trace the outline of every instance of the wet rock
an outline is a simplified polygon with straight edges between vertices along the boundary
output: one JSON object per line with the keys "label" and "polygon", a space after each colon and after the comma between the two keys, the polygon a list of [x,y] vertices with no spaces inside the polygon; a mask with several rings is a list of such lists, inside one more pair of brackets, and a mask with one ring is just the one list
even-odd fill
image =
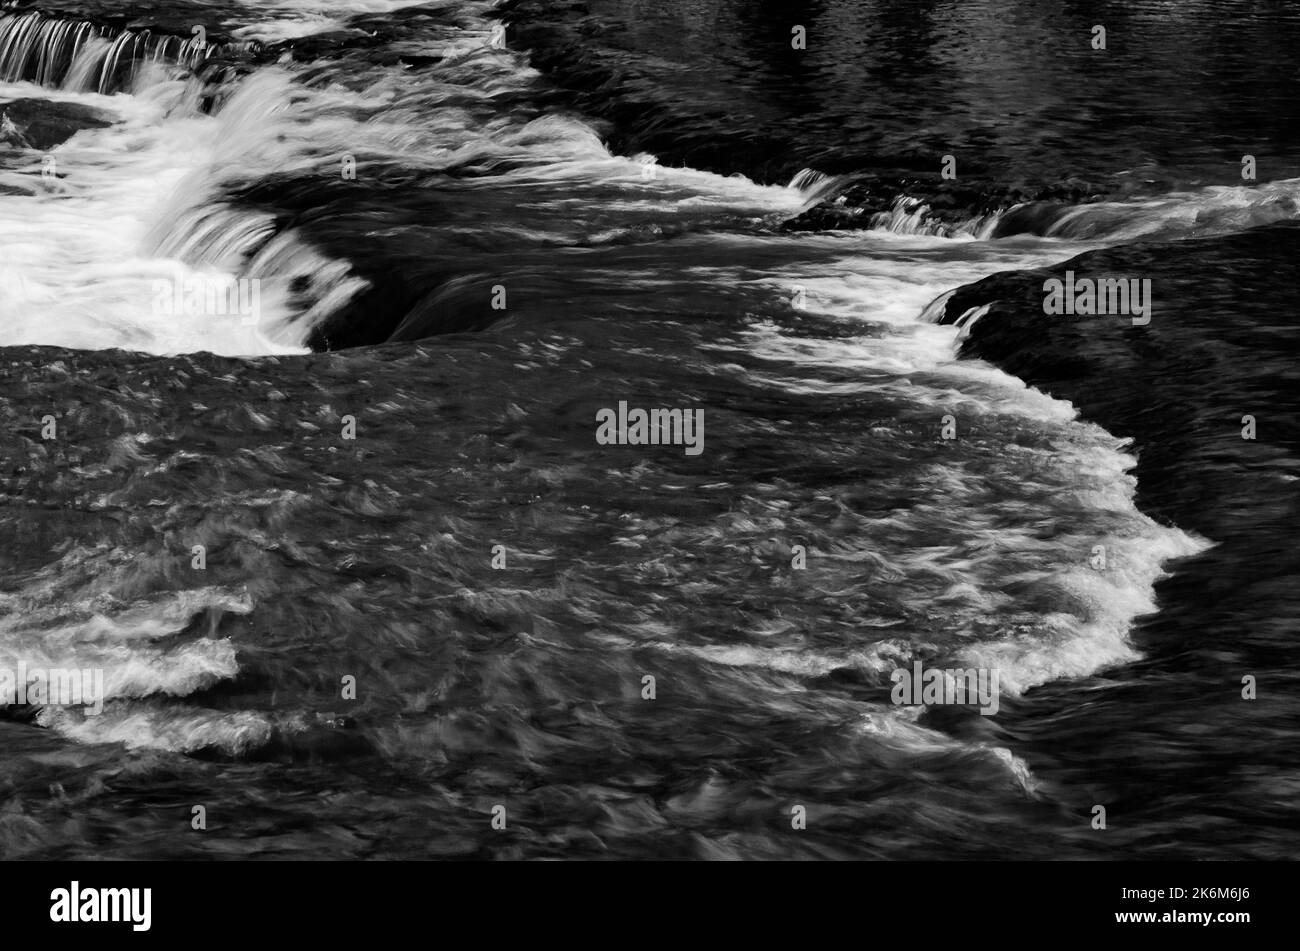
{"label": "wet rock", "polygon": [[31,98],[16,100],[0,105],[0,142],[41,151],[45,151],[64,142],[83,129],[105,128],[115,122],[109,113],[80,104]]}
{"label": "wet rock", "polygon": [[856,208],[833,202],[822,202],[792,219],[782,223],[781,230],[789,232],[799,232],[857,228],[866,227],[870,221],[870,212],[862,208]]}

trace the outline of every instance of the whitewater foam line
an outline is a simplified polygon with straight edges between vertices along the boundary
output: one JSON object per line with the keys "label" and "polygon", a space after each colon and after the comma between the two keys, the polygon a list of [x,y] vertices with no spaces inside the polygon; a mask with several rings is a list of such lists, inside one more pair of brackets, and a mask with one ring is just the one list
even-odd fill
{"label": "whitewater foam line", "polygon": [[237,676],[239,669],[236,659],[236,649],[229,638],[196,640],[170,648],[148,647],[136,644],[94,642],[54,649],[38,644],[0,644],[0,668],[9,669],[79,670],[88,669],[103,671],[103,699],[141,698],[155,694],[182,697]]}
{"label": "whitewater foam line", "polygon": [[[706,345],[718,353],[743,352],[765,364],[746,370],[746,380],[805,395],[879,396],[935,422],[952,412],[962,434],[988,429],[982,418],[1024,421],[993,424],[992,432],[1028,430],[1048,437],[1028,444],[955,450],[910,477],[908,489],[924,493],[933,503],[860,519],[861,547],[835,553],[817,551],[817,560],[856,559],[879,567],[882,556],[898,574],[896,593],[923,616],[933,611],[936,597],[944,598],[944,638],[913,646],[918,656],[999,670],[1002,691],[1012,697],[1052,680],[1077,678],[1139,658],[1127,637],[1136,618],[1157,611],[1153,592],[1167,561],[1200,553],[1210,543],[1173,528],[1162,527],[1137,509],[1130,443],[1079,417],[1076,408],[983,361],[958,358],[962,328],[937,322],[957,277],[963,285],[1003,270],[1042,267],[1073,256],[1080,244],[1041,239],[971,242],[879,232],[797,237],[806,259],[761,279],[777,293],[799,287],[802,313],[862,327],[862,338],[809,336],[769,320],[740,333],[741,343]],[[814,675],[828,662],[863,667],[862,658],[827,658],[709,648],[715,661],[764,665]],[[961,530],[949,528],[942,544],[933,541],[939,526],[926,510],[960,513]],[[1088,554],[1100,544],[1110,559],[1104,571],[1090,566]],[[1039,537],[1044,516],[1060,525],[1049,542]],[[917,425],[911,420],[891,437],[903,440]],[[828,262],[816,258],[821,248],[840,257]],[[1022,509],[1024,514],[1008,524],[1006,511]],[[1001,631],[987,622],[1005,618]],[[1042,511],[1043,498],[1056,500]]]}
{"label": "whitewater foam line", "polygon": [[[871,215],[868,228],[898,234],[972,240],[999,239],[1021,235],[1084,241],[1104,241],[1108,245],[1140,239],[1170,239],[1228,233],[1275,222],[1300,220],[1300,179],[1289,179],[1247,186],[1206,186],[1200,189],[1176,191],[1158,198],[1102,201],[1071,205],[1043,201],[1018,203],[956,222],[940,219],[923,198],[899,195],[888,210]],[[792,185],[805,188],[814,200],[838,187],[812,173],[798,175]]]}
{"label": "whitewater foam line", "polygon": [[[1031,688],[1056,680],[1084,678],[1102,669],[1142,659],[1128,638],[1136,619],[1158,612],[1154,585],[1168,574],[1165,562],[1199,554],[1214,546],[1212,542],[1177,528],[1159,525],[1137,507],[1136,459],[1128,452],[1132,440],[1116,437],[1095,423],[1081,419],[1073,404],[1050,396],[983,360],[960,360],[960,342],[990,305],[968,309],[951,327],[955,367],[983,376],[985,366],[1018,382],[1027,394],[1065,410],[1071,427],[1086,438],[1057,447],[1057,469],[1078,474],[1071,488],[1083,494],[1090,509],[1122,517],[1121,525],[1104,533],[1079,536],[1078,549],[1103,552],[1104,571],[1094,565],[1077,563],[1052,575],[1018,580],[1053,589],[1057,600],[1070,609],[1047,615],[1032,639],[1015,637],[969,646],[959,655],[967,666],[999,670],[1001,691],[1015,698]],[[941,293],[921,310],[920,320],[934,327],[961,285]],[[1171,202],[1156,203],[1161,212],[1169,212]],[[1165,215],[1162,224],[1178,218]]]}
{"label": "whitewater foam line", "polygon": [[1034,775],[1027,762],[1005,747],[977,741],[967,741],[920,725],[916,720],[921,708],[913,706],[892,708],[863,715],[855,727],[860,733],[870,736],[880,744],[918,758],[960,755],[990,759],[1007,774],[1026,796],[1033,799],[1045,798],[1042,785]]}
{"label": "whitewater foam line", "polygon": [[247,55],[260,49],[260,44],[251,41],[211,43],[200,34],[185,38],[143,30],[117,30],[89,21],[55,17],[37,11],[24,14],[0,14],[0,79],[7,82],[30,81],[42,86],[63,88],[69,91],[107,94],[132,87],[140,64],[169,65],[195,71],[210,58]]}
{"label": "whitewater foam line", "polygon": [[[644,639],[605,632],[597,634],[602,650],[615,649],[628,651],[651,650],[671,656],[688,656],[724,671],[729,668],[742,673],[762,669],[778,676],[764,685],[788,702],[792,686],[786,678],[819,678],[840,670],[853,670],[873,676],[881,686],[888,684],[888,673],[906,662],[914,652],[914,646],[899,640],[884,640],[863,651],[854,650],[835,654],[795,649],[774,649],[745,644],[723,645],[695,645],[659,639],[668,631],[658,631],[648,624],[639,631],[652,635]],[[992,760],[1028,798],[1041,798],[1040,784],[1026,762],[1007,748],[980,741],[968,741],[918,723],[922,707],[854,702],[847,707],[854,712],[848,726],[854,734],[871,736],[873,740],[915,759],[960,755]],[[744,690],[750,694],[762,683],[746,676]],[[837,719],[844,716],[843,709],[824,711]]]}
{"label": "whitewater foam line", "polygon": [[172,591],[156,598],[123,602],[105,593],[92,595],[85,591],[70,592],[63,589],[67,581],[60,574],[77,568],[80,555],[75,552],[49,566],[16,593],[0,593],[0,645],[39,631],[43,643],[68,645],[96,641],[119,643],[136,639],[155,640],[179,633],[198,614],[211,611],[244,615],[253,611],[253,603],[247,592],[216,586]]}
{"label": "whitewater foam line", "polygon": [[212,749],[233,757],[245,756],[267,746],[278,736],[289,736],[308,732],[316,719],[299,712],[267,713],[252,711],[222,711],[192,707],[183,707],[154,700],[110,703],[99,716],[86,717],[73,710],[57,707],[44,707],[36,715],[36,724],[70,740],[84,744],[120,743],[128,749],[148,749],[177,753],[191,753]]}
{"label": "whitewater foam line", "polygon": [[96,669],[104,671],[104,699],[144,697],[155,693],[181,697],[238,675],[235,647],[229,638],[199,638],[172,645],[171,639],[181,635],[196,617],[207,612],[247,614],[254,608],[250,596],[221,586],[182,590],[127,603],[102,594],[90,598],[88,590],[69,591],[58,569],[72,567],[78,559],[65,556],[13,594],[0,594],[0,667]]}
{"label": "whitewater foam line", "polygon": [[269,0],[238,0],[244,5],[256,10],[259,22],[251,24],[238,20],[227,20],[222,25],[231,27],[230,34],[239,40],[255,40],[268,44],[276,44],[328,32],[348,30],[348,19],[360,15],[387,14],[410,7],[426,5],[430,0]]}

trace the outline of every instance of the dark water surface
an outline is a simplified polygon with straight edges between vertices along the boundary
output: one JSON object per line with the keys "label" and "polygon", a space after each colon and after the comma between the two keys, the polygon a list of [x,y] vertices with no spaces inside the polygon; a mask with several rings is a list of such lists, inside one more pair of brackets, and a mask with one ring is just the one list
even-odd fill
{"label": "dark water surface", "polygon": [[[59,3],[0,11],[0,622],[0,665],[102,667],[110,699],[100,717],[50,705],[0,711],[0,853],[7,857],[1284,858],[1296,847],[1296,484],[1297,12],[1282,3],[554,2]],[[1152,323],[1044,316],[1041,282],[1066,270],[1152,280]],[[914,662],[999,670],[1000,711],[893,705],[889,672]],[[704,410],[704,449],[597,444],[596,412],[619,404]],[[216,275],[260,280],[261,314],[158,314],[154,282]],[[790,49],[790,24],[808,26],[808,50]],[[1090,49],[1092,24],[1108,26],[1107,50]],[[943,154],[957,156],[957,180],[938,177]],[[1245,674],[1258,677],[1258,700],[1240,699]],[[1242,181],[1242,155],[1258,160],[1258,181]],[[208,830],[191,829],[193,805],[206,806]]]}
{"label": "dark water surface", "polygon": [[[1275,2],[1076,2],[1024,0],[862,0],[853,3],[828,0],[510,0],[508,16],[536,62],[559,79],[583,113],[609,120],[611,141],[620,151],[651,151],[663,161],[784,183],[803,168],[858,176],[873,197],[907,185],[918,195],[938,188],[958,204],[1014,190],[1073,198],[1100,193],[1144,193],[1193,184],[1239,184],[1242,154],[1254,154],[1263,180],[1300,177],[1299,72],[1293,51],[1300,36],[1300,20],[1291,4]],[[939,178],[944,155],[956,157],[958,179],[945,185]],[[791,29],[806,28],[807,49],[791,49]],[[1092,48],[1095,25],[1106,27],[1105,50]]]}

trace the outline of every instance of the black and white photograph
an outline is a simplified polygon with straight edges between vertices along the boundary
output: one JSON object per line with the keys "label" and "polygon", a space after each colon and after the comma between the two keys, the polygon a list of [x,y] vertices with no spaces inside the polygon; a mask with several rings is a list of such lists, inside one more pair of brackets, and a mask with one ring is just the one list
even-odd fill
{"label": "black and white photograph", "polygon": [[[0,4],[0,856],[12,877],[43,870],[25,916],[68,936],[146,933],[179,908],[160,891],[203,866],[223,890],[307,889],[285,862],[319,882],[301,902],[365,904],[352,882],[418,861],[431,883],[472,865],[600,864],[678,863],[850,863],[855,888],[1004,862],[1023,904],[1054,909],[1060,927],[1242,941],[1257,927],[1246,870],[1297,858],[1300,836],[1300,3],[1257,0],[11,0]],[[1050,884],[1075,867],[1113,876],[1086,894]],[[711,879],[684,869],[684,892]]]}

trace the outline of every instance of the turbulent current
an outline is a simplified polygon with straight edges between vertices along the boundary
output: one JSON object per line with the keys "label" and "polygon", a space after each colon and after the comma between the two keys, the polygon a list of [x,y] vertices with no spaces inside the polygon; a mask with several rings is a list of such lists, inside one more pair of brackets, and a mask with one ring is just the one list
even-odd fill
{"label": "turbulent current", "polygon": [[[766,35],[739,0],[571,3],[365,0],[116,4],[22,1],[0,11],[0,667],[102,669],[103,710],[18,702],[0,710],[0,853],[7,857],[1230,857],[1279,857],[1296,838],[1294,742],[1300,728],[1294,638],[1297,504],[1295,324],[1300,175],[1286,130],[1249,126],[1260,96],[1158,117],[1143,98],[1144,44],[1175,44],[1191,68],[1221,29],[1215,3],[1132,2],[1111,28],[1111,71],[1089,99],[1072,79],[1089,73],[1091,18],[1066,4],[820,1],[765,4]],[[1151,323],[1045,316],[1042,283],[1067,271],[1150,279]],[[998,670],[998,713],[894,704],[890,672],[914,664]],[[595,419],[618,404],[702,410],[703,447],[601,444]],[[1244,41],[1295,44],[1300,16],[1280,8],[1234,22]],[[1246,84],[1277,82],[1293,119],[1297,77],[1262,76],[1241,50],[1205,67]],[[1242,676],[1259,678],[1260,699],[1241,699]],[[791,49],[791,24],[807,26],[807,50]],[[1104,835],[1089,824],[1098,803],[1112,816]],[[191,830],[193,805],[205,805],[209,829]],[[192,289],[237,289],[192,304]]]}

